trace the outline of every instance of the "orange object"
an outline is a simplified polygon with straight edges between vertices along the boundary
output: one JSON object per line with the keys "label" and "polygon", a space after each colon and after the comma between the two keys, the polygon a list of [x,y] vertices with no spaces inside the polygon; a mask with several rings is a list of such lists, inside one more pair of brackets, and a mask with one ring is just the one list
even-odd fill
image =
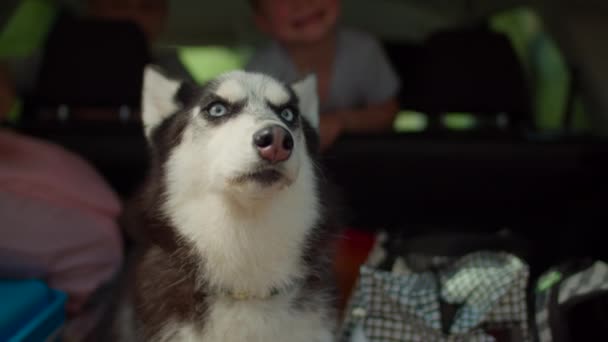
{"label": "orange object", "polygon": [[375,242],[375,233],[353,228],[346,228],[342,236],[337,242],[336,254],[334,262],[334,270],[336,275],[340,297],[339,300],[339,309],[342,311],[345,307],[353,287],[359,274],[359,268],[366,260]]}

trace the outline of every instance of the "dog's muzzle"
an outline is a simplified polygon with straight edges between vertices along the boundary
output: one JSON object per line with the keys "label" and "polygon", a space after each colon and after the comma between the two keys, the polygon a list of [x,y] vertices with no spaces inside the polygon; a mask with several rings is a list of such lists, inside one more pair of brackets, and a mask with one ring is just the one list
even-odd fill
{"label": "dog's muzzle", "polygon": [[273,164],[275,164],[287,160],[290,156],[294,146],[294,141],[292,135],[286,129],[279,125],[271,125],[262,129],[253,134],[253,143],[259,154],[263,159]]}

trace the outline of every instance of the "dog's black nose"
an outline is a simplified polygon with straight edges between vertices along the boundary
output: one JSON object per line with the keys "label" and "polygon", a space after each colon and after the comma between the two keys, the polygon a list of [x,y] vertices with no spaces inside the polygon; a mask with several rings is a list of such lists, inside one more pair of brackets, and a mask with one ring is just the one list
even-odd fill
{"label": "dog's black nose", "polygon": [[254,144],[258,150],[258,152],[262,158],[273,163],[284,161],[289,158],[294,145],[293,137],[291,135],[286,129],[278,125],[273,125],[264,128],[254,133],[253,138]]}

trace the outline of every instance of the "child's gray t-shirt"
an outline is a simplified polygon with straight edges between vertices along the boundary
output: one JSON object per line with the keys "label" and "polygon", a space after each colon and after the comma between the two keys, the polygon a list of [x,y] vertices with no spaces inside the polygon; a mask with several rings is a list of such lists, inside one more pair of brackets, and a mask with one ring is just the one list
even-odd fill
{"label": "child's gray t-shirt", "polygon": [[[333,66],[329,95],[326,103],[322,105],[321,112],[328,112],[338,110],[359,108],[367,105],[378,104],[396,96],[399,88],[399,80],[386,55],[377,40],[369,34],[358,31],[346,29],[340,29],[337,38],[336,54]],[[287,54],[277,42],[271,42],[268,46],[255,52],[253,56],[247,65],[246,70],[267,74],[287,83],[293,82],[306,75],[299,75],[297,70]]]}

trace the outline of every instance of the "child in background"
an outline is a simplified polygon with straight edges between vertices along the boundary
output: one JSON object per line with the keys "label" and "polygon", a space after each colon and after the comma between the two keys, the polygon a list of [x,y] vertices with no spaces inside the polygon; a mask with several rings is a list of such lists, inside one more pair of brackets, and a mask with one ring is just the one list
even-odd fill
{"label": "child in background", "polygon": [[247,70],[268,74],[286,82],[292,82],[313,72],[317,76],[321,115],[320,126],[321,148],[325,148],[332,144],[342,132],[354,133],[377,132],[390,129],[399,106],[396,98],[399,82],[395,73],[377,40],[365,33],[338,27],[337,23],[340,7],[340,0],[252,0],[255,22],[258,28],[274,40],[269,46],[256,52],[246,67]]}

